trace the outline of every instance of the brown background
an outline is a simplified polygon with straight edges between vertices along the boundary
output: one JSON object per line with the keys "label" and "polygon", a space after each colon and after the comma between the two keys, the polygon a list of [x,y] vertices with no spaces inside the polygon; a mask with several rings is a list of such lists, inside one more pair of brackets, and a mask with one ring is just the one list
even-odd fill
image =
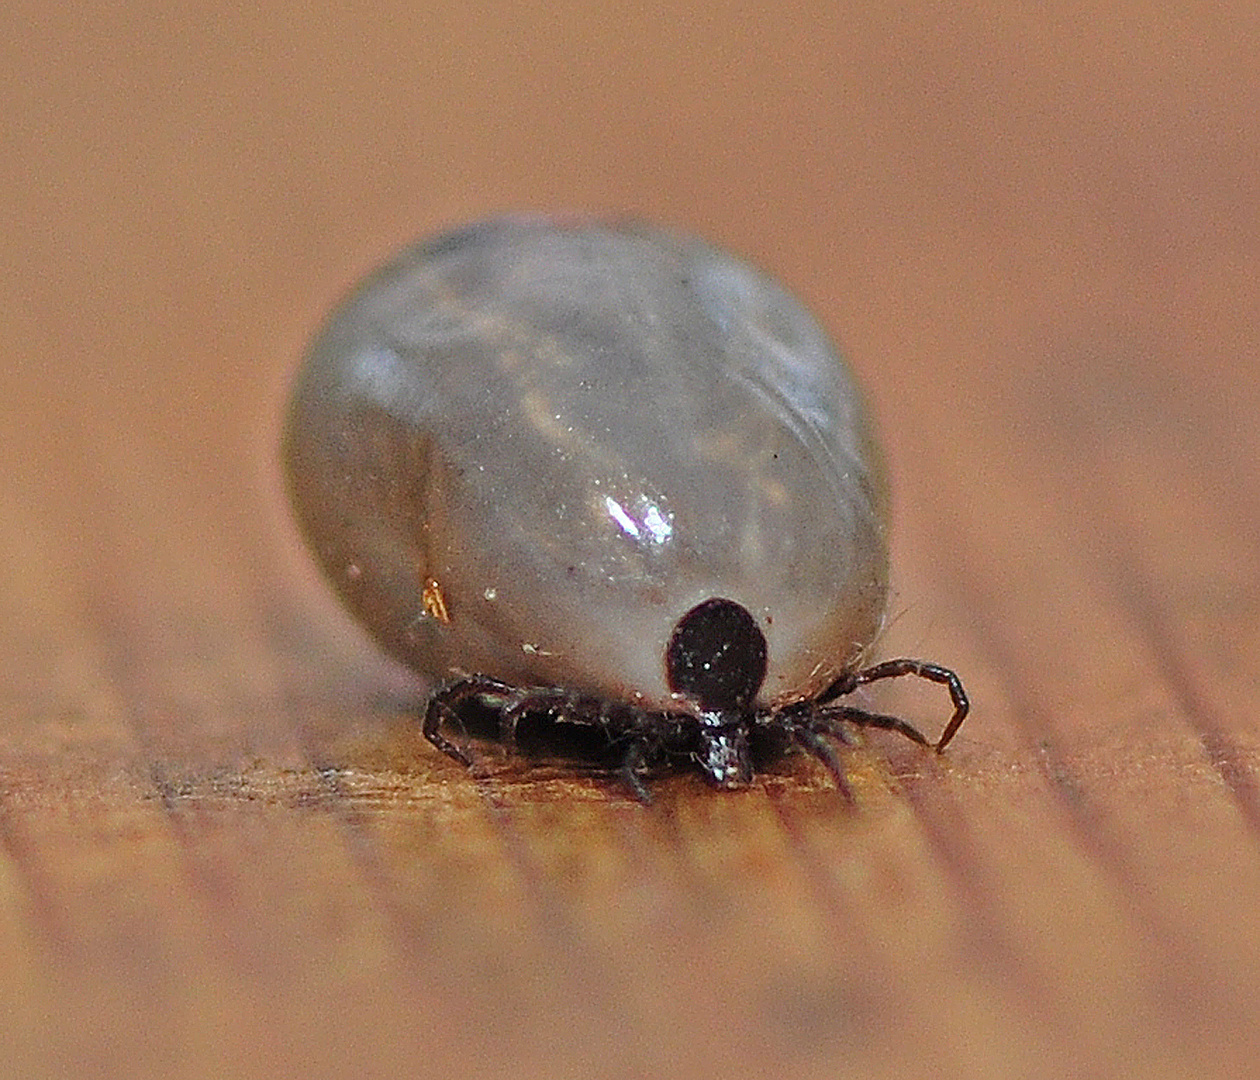
{"label": "brown background", "polygon": [[[0,1071],[6,1075],[957,1076],[1246,1075],[1260,1054],[1260,592],[1257,588],[1260,433],[1260,25],[1255,4],[1128,5],[1026,17],[1001,4],[873,16],[866,5],[497,5],[269,8],[128,4],[10,5],[4,18],[0,408]],[[922,653],[958,666],[975,698],[975,714],[941,762],[882,737],[850,756],[860,809],[848,812],[810,762],[793,758],[744,795],[716,795],[691,775],[665,781],[647,809],[597,780],[555,769],[472,778],[418,740],[410,714],[421,692],[381,660],[334,608],[301,557],[276,490],[274,432],[285,383],[323,309],[357,275],[411,236],[501,208],[632,210],[701,233],[774,269],[818,307],[867,383],[885,433],[897,492],[895,625],[882,651]],[[945,702],[931,691],[890,688],[872,699],[934,724]]]}

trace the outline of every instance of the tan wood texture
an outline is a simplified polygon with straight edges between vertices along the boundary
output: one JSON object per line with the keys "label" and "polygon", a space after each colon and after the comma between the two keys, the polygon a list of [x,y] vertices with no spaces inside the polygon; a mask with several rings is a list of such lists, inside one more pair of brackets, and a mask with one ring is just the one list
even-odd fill
{"label": "tan wood texture", "polygon": [[[0,1074],[15,1076],[1173,1077],[1254,1075],[1260,1044],[1260,482],[1260,32],[1253,5],[1117,5],[1028,18],[998,4],[876,16],[831,5],[531,5],[296,9],[125,4],[11,7],[4,19],[0,472]],[[849,811],[810,761],[791,757],[743,794],[715,794],[692,774],[664,779],[646,809],[588,772],[497,763],[473,777],[423,744],[414,721],[423,691],[381,660],[326,596],[296,543],[275,480],[275,423],[303,342],[338,291],[399,243],[450,222],[509,207],[629,211],[698,231],[770,267],[802,291],[846,345],[882,420],[895,484],[897,595],[883,654],[918,653],[957,666],[974,696],[974,716],[941,760],[879,735],[848,756],[859,807]],[[948,708],[932,688],[887,687],[869,699],[936,728]]]}

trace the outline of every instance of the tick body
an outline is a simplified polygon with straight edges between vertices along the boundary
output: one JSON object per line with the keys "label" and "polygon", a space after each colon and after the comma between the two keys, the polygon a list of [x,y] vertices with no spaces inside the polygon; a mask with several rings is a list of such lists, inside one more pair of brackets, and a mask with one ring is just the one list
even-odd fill
{"label": "tick body", "polygon": [[857,388],[846,366],[804,307],[772,279],[697,240],[641,226],[530,217],[493,219],[417,244],[368,278],[333,313],[311,348],[296,384],[285,435],[286,466],[297,517],[315,554],[343,599],[384,647],[439,686],[427,709],[424,732],[439,749],[467,763],[469,754],[453,736],[466,705],[493,710],[507,739],[526,715],[598,728],[618,750],[628,784],[645,796],[640,773],[663,757],[689,757],[718,787],[741,787],[753,778],[749,742],[770,734],[811,751],[845,784],[832,744],[856,724],[877,724],[927,743],[910,725],[837,702],[861,683],[912,672],[949,685],[955,711],[937,747],[944,748],[967,712],[966,697],[952,672],[914,660],[861,668],[861,661],[882,623],[887,593],[886,495],[882,467]]}

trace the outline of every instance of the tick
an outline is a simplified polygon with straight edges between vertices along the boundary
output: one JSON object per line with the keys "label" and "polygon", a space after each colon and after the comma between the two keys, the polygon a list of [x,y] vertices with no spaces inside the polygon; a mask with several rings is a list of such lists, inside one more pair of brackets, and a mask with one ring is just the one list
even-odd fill
{"label": "tick", "polygon": [[[803,305],[770,277],[696,239],[638,224],[519,215],[481,222],[414,245],[367,278],[335,309],[312,345],[297,379],[285,430],[285,464],[298,523],[336,591],[382,645],[436,685],[422,721],[427,740],[457,761],[473,763],[459,732],[473,712],[490,715],[508,745],[526,719],[596,734],[614,757],[628,789],[646,801],[645,773],[668,761],[692,762],[718,788],[746,787],[762,754],[796,744],[820,760],[846,795],[849,789],[835,745],[852,743],[855,727],[883,727],[940,752],[967,716],[968,700],[958,676],[940,665],[912,659],[863,662],[883,622],[887,595],[887,498],[882,464],[858,388],[841,357]],[[907,674],[946,685],[954,711],[934,745],[908,722],[843,701],[862,685]]]}

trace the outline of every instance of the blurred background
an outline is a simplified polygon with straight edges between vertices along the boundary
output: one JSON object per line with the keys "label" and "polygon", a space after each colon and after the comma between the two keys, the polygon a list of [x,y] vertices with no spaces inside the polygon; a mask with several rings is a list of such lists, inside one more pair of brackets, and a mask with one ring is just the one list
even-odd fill
{"label": "blurred background", "polygon": [[[838,5],[602,6],[509,5],[267,8],[195,5],[178,12],[130,3],[53,12],[20,5],[6,16],[4,200],[7,218],[3,316],[14,360],[4,367],[3,491],[23,549],[9,553],[11,647],[48,659],[37,610],[51,579],[65,600],[102,588],[100,554],[136,594],[160,583],[169,620],[185,630],[229,582],[242,590],[275,553],[273,440],[286,382],[320,316],[343,289],[401,243],[445,225],[516,207],[627,211],[701,233],[779,273],[818,310],[866,381],[891,451],[900,528],[967,534],[1008,484],[1036,503],[1069,480],[1083,439],[1141,455],[1144,440],[1195,442],[1198,476],[1163,479],[1226,485],[1247,459],[1216,433],[1256,414],[1257,79],[1257,17],[1243,6],[1163,9],[1124,4],[1037,16],[1004,5],[883,10]],[[1034,427],[1037,460],[1014,478],[998,455],[1027,453]],[[905,573],[936,573],[926,549]]]}
{"label": "blurred background", "polygon": [[[323,313],[345,288],[402,243],[445,226],[510,208],[627,212],[699,233],[773,271],[806,299],[846,349],[879,417],[894,477],[896,594],[887,650],[927,654],[964,670],[979,708],[950,758],[970,786],[1009,806],[1012,778],[1032,773],[1141,799],[1141,774],[1172,790],[1188,775],[1221,789],[1248,829],[1260,822],[1255,786],[1260,305],[1260,10],[1249,4],[938,5],[555,3],[225,5],[90,2],[58,7],[15,0],[0,18],[2,112],[0,334],[11,359],[0,365],[0,797],[0,896],[8,970],[56,971],[80,1021],[55,1021],[37,973],[4,993],[33,1070],[47,1063],[41,1025],[52,1024],[70,1061],[93,1060],[98,1044],[82,1032],[115,1031],[111,1061],[202,1067],[216,1041],[183,1012],[163,1058],[140,1054],[162,995],[212,954],[221,968],[208,998],[229,1021],[237,999],[295,1037],[321,1038],[324,997],[290,988],[270,1008],[250,965],[224,962],[214,935],[181,952],[183,917],[150,921],[151,904],[171,915],[187,887],[232,929],[258,918],[279,936],[292,929],[206,884],[128,886],[120,868],[157,865],[122,843],[118,819],[103,834],[48,830],[58,806],[150,807],[163,762],[195,786],[255,762],[301,770],[342,722],[377,739],[419,692],[336,611],[297,546],[276,475],[276,435],[287,383]],[[1074,1033],[1097,1023],[1094,1067],[1128,1039],[1153,1055],[1143,1076],[1196,1059],[1195,1044],[1150,1039],[1182,998],[1108,954],[1092,958],[1097,1000],[1142,1001],[1127,1021],[1103,1018],[1073,989],[1048,1024],[1002,1028],[1003,978],[939,1007],[988,1035],[922,1053],[970,1075],[1002,1075],[1001,1044],[1032,1073],[1070,1059]],[[1220,914],[1227,861],[1260,883],[1252,831],[1244,854],[1209,866],[1199,891],[1164,893],[1162,938],[1134,938],[1122,955],[1216,958],[1187,977],[1220,1025],[1194,1029],[1246,1062],[1253,1044],[1225,1023],[1225,1002],[1255,1006],[1256,928]],[[1167,870],[1133,822],[1078,856],[1129,898]],[[378,999],[427,1000],[423,978],[358,987],[365,1053],[385,1061],[367,1018]],[[883,1033],[846,1060],[870,1064],[899,1037],[873,1012],[858,1022]],[[299,964],[263,932],[246,953],[261,970]],[[242,852],[275,854],[258,839],[225,848],[215,871],[239,885]],[[823,1049],[793,1066],[834,1076],[845,1051],[814,1032]],[[627,1076],[684,1045],[672,1034],[658,1051],[627,1051]],[[459,1061],[450,1030],[427,1045],[435,1061]],[[1026,926],[994,888],[995,922]],[[908,999],[897,968],[879,1007]],[[180,841],[194,867],[205,822]],[[569,1030],[543,990],[534,1010]],[[90,912],[137,919],[124,935]],[[750,1067],[783,1060],[772,1037]],[[1165,853],[1192,850],[1189,830],[1162,844]],[[645,1032],[651,1012],[631,1012],[627,1030]],[[279,1034],[268,1062],[292,1067]],[[933,994],[957,966],[941,961]],[[546,1071],[541,1049],[520,1070]]]}

